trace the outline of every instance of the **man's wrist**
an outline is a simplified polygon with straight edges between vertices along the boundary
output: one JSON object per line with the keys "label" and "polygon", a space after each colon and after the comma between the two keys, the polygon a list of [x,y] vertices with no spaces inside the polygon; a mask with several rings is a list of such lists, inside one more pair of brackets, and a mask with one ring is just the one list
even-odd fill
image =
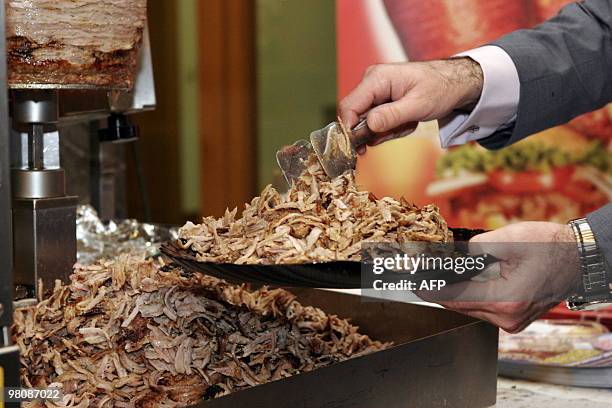
{"label": "man's wrist", "polygon": [[452,57],[446,60],[432,61],[428,63],[445,79],[450,92],[449,96],[454,102],[454,109],[461,110],[473,109],[476,105],[481,96],[484,84],[484,74],[479,63],[468,57]]}
{"label": "man's wrist", "polygon": [[560,275],[555,276],[551,284],[554,289],[555,297],[560,300],[565,299],[577,293],[580,289],[582,285],[582,273],[577,242],[574,232],[569,224],[554,224],[558,226],[555,230],[551,238],[552,245],[550,255],[550,264],[553,269],[557,271]]}
{"label": "man's wrist", "polygon": [[460,79],[465,82],[460,84],[451,92],[463,93],[458,96],[451,94],[454,111],[448,116],[440,121],[440,137],[442,146],[446,147],[463,144],[475,140],[480,140],[494,134],[503,126],[509,126],[516,119],[520,95],[520,83],[517,70],[512,59],[502,48],[488,45],[463,52],[445,61],[451,72],[461,71],[464,76]]}
{"label": "man's wrist", "polygon": [[470,57],[453,57],[448,60],[452,74],[451,76],[453,83],[458,85],[459,93],[460,97],[457,106],[458,109],[469,111],[473,110],[479,101],[483,91],[484,83],[484,74],[481,65]]}
{"label": "man's wrist", "polygon": [[464,97],[465,99],[460,103],[459,108],[471,111],[475,108],[482,95],[482,91],[484,86],[484,73],[482,70],[482,66],[476,61],[469,57],[461,57],[459,58],[454,58],[462,62],[462,68],[465,69],[465,81],[466,87]]}

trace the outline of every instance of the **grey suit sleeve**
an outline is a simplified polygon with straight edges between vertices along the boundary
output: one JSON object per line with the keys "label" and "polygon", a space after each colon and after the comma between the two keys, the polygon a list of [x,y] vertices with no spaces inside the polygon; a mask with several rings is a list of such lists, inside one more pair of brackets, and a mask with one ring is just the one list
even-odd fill
{"label": "grey suit sleeve", "polygon": [[612,0],[588,0],[568,5],[555,17],[532,29],[516,31],[492,43],[506,51],[515,63],[519,76],[521,87],[517,118],[513,126],[502,128],[488,138],[482,139],[480,143],[489,148],[500,148],[514,143],[527,136],[568,121],[581,114],[600,108],[612,100]]}
{"label": "grey suit sleeve", "polygon": [[[530,30],[518,30],[492,43],[507,51],[517,68],[521,85],[520,98],[516,122],[502,126],[493,135],[478,142],[490,149],[502,148],[540,131],[566,122],[579,115],[604,106],[612,100],[612,0],[588,0],[568,5],[554,18]],[[612,203],[586,216],[608,264],[612,266]]]}

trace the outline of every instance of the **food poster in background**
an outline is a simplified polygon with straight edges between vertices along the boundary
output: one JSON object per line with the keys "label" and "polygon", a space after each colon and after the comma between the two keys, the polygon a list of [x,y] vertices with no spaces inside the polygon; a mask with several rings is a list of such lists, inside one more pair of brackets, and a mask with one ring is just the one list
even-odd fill
{"label": "food poster in background", "polygon": [[[494,229],[513,222],[528,220],[545,220],[561,222],[580,217],[612,200],[612,108],[608,106],[595,112],[584,115],[565,125],[548,130],[500,151],[487,151],[476,143],[453,148],[445,151],[440,148],[436,123],[422,124],[416,136],[390,142],[369,150],[358,165],[358,182],[377,195],[403,196],[416,204],[437,203],[451,226]],[[557,13],[570,0],[337,0],[338,76],[339,98],[345,96],[358,84],[369,64],[442,58],[485,44],[513,30],[533,26]]]}

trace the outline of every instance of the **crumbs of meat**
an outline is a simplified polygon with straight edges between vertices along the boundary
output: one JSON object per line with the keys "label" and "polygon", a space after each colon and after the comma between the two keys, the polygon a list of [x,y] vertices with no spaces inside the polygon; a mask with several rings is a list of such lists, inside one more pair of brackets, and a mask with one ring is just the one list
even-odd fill
{"label": "crumbs of meat", "polygon": [[360,251],[364,242],[383,242],[402,243],[414,241],[444,242],[452,241],[452,234],[436,206],[430,204],[420,209],[403,199],[399,200],[387,197],[378,199],[372,193],[358,190],[353,172],[348,172],[331,180],[325,173],[315,155],[311,155],[307,161],[307,168],[286,194],[281,194],[271,186],[267,186],[260,195],[247,204],[241,217],[237,218],[237,209],[227,211],[222,218],[207,217],[198,225],[189,222],[181,228],[179,235],[182,248],[195,252],[198,261],[205,262],[244,264],[286,264],[343,260],[361,260]]}
{"label": "crumbs of meat", "polygon": [[325,313],[318,308],[301,305],[290,292],[280,289],[252,290],[197,273],[187,277],[177,268],[164,272],[157,262],[123,258],[87,266],[76,266],[69,285],[57,283],[50,297],[33,306],[17,309],[14,313],[13,338],[21,353],[21,381],[24,386],[41,388],[60,383],[66,398],[60,403],[46,401],[47,406],[76,407],[100,406],[111,407],[187,406],[204,399],[212,399],[249,387],[280,379],[386,348],[389,344],[373,341],[346,320]]}

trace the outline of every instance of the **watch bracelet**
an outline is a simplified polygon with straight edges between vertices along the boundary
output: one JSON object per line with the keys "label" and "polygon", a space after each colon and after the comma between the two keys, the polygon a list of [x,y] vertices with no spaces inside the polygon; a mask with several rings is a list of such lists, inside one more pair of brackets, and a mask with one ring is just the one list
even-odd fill
{"label": "watch bracelet", "polygon": [[610,289],[610,281],[609,270],[606,261],[599,248],[596,242],[595,237],[586,219],[571,220],[569,224],[573,231],[577,242],[580,261],[580,266],[582,278],[580,287],[578,292],[567,300],[567,307],[572,310],[580,310],[585,308],[590,305],[612,301],[612,293]]}

